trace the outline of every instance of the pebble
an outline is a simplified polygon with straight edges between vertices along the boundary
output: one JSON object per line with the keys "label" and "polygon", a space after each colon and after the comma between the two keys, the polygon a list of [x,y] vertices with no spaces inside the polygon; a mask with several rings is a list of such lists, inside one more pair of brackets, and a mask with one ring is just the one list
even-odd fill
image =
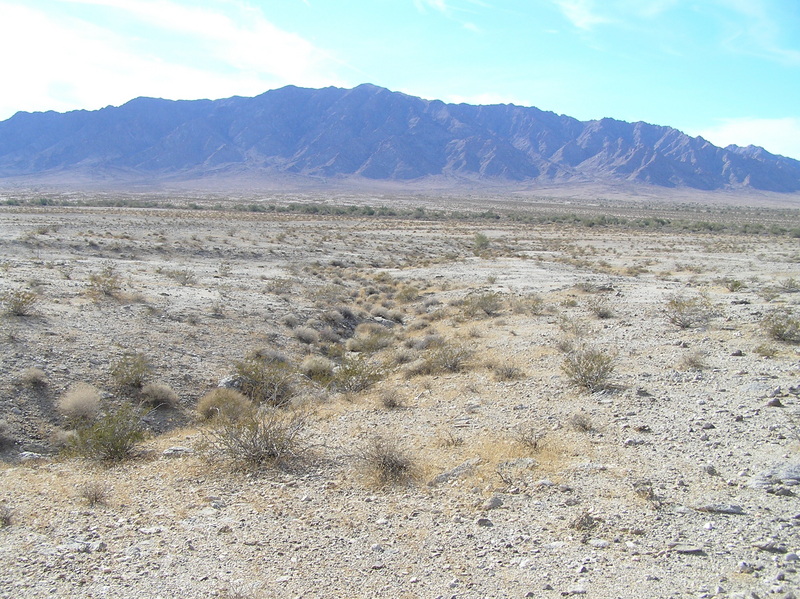
{"label": "pebble", "polygon": [[596,548],[605,548],[610,546],[610,542],[606,540],[602,539],[590,539],[588,542],[589,545]]}
{"label": "pebble", "polygon": [[734,515],[744,515],[745,513],[741,506],[734,504],[707,504],[709,505],[700,506],[695,509],[698,511],[712,513],[716,513]]}
{"label": "pebble", "polygon": [[476,519],[476,524],[481,527],[493,527],[493,523],[490,519],[483,517]]}

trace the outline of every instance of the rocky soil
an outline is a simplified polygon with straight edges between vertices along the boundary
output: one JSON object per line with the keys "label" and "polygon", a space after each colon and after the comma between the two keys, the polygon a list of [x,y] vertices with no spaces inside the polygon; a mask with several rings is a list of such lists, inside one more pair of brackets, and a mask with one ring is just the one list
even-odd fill
{"label": "rocky soil", "polygon": [[[202,204],[191,209],[8,206],[0,209],[0,294],[31,290],[36,300],[24,314],[3,316],[0,343],[0,456],[0,597],[564,597],[793,597],[800,593],[800,352],[792,339],[775,339],[764,324],[773,315],[788,327],[800,314],[800,245],[788,235],[639,230],[571,224],[521,224],[502,218],[414,219],[206,209]],[[196,400],[234,373],[235,364],[254,352],[282,352],[294,370],[294,394],[284,412],[303,412],[306,424],[294,458],[255,469],[210,451],[208,427],[195,416]],[[144,414],[148,435],[133,458],[114,465],[58,452],[72,427],[56,407],[72,384],[86,382],[101,390],[103,410],[138,403],[142,396],[114,380],[114,364],[133,351],[147,357],[149,379],[174,389],[179,401]],[[338,370],[357,358],[378,374],[362,391],[302,373],[308,356],[326,357]],[[583,347],[609,358],[613,369],[593,390],[574,384],[563,364]],[[380,479],[368,459],[379,440],[396,449],[409,466],[397,480]],[[365,330],[379,331],[386,343],[369,351],[356,343]],[[764,221],[800,226],[796,213],[763,211]],[[441,347],[452,349],[459,363],[426,369]],[[733,208],[714,214],[723,223],[746,217]],[[685,208],[684,219],[708,220],[705,210]],[[686,309],[691,317],[686,329],[675,323]]]}

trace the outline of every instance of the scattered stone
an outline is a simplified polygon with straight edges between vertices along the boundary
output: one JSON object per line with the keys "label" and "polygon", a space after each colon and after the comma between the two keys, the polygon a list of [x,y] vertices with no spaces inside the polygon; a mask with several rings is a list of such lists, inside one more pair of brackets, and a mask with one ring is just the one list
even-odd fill
{"label": "scattered stone", "polygon": [[783,554],[788,553],[788,549],[785,545],[781,544],[776,541],[766,541],[762,542],[755,542],[752,546],[760,550],[772,553],[779,553]]}
{"label": "scattered stone", "polygon": [[670,544],[668,547],[670,550],[680,554],[691,555],[706,555],[705,550],[700,546],[693,545],[687,544],[678,543],[676,544]]}
{"label": "scattered stone", "polygon": [[473,458],[448,471],[441,473],[428,482],[428,486],[436,486],[455,479],[469,475],[480,462],[480,458]]}
{"label": "scattered stone", "polygon": [[700,506],[694,509],[701,512],[735,515],[745,515],[745,511],[741,506],[733,504],[707,504],[709,505]]}

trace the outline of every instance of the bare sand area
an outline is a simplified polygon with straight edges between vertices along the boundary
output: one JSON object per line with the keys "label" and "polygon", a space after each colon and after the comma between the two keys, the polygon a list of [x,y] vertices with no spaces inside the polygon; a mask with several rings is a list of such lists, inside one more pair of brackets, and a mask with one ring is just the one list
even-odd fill
{"label": "bare sand area", "polygon": [[[800,594],[800,216],[798,210],[669,204],[575,203],[399,198],[148,198],[106,195],[37,203],[33,195],[0,207],[0,549],[0,597],[458,597],[794,597]],[[127,434],[131,442],[119,455],[108,450]]]}

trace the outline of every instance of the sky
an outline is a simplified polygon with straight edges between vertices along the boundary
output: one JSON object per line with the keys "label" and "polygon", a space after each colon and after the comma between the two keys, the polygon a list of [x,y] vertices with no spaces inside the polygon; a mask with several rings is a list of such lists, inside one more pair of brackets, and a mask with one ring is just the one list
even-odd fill
{"label": "sky", "polygon": [[477,104],[512,103],[568,115],[585,121],[607,117],[671,126],[719,145],[760,145],[770,152],[800,159],[800,0],[0,0],[0,121],[19,111],[94,109],[120,104],[139,96],[186,99],[252,96],[287,85],[353,87],[364,82],[428,99]]}

